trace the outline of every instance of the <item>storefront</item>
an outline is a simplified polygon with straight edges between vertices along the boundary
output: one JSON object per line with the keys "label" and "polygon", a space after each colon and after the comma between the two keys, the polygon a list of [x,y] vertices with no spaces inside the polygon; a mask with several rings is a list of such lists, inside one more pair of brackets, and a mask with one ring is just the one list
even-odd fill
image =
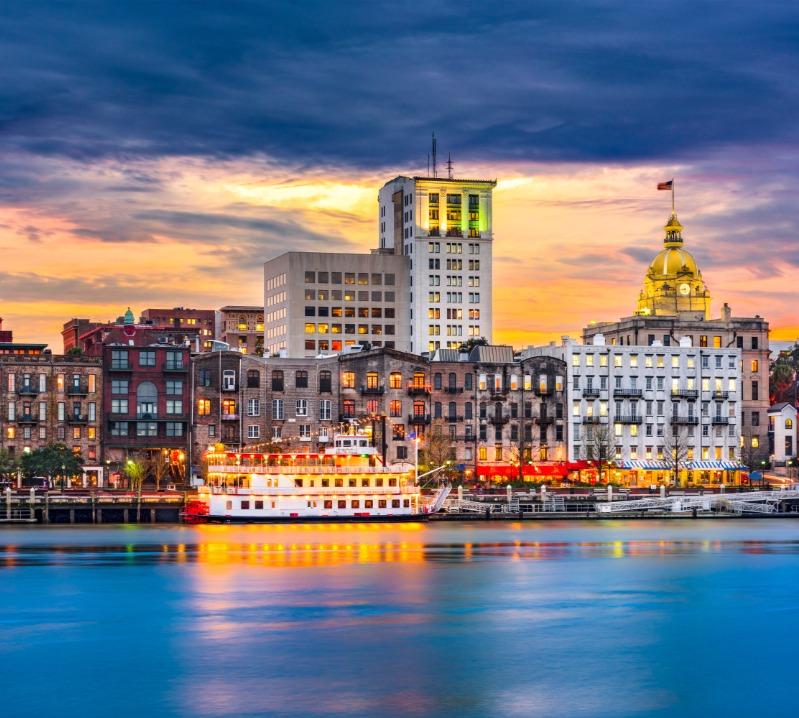
{"label": "storefront", "polygon": [[[679,465],[677,486],[702,486],[706,487],[737,486],[747,482],[744,466],[736,462],[728,461],[688,461]],[[634,487],[647,487],[660,485],[675,486],[674,467],[663,461],[628,460],[617,462],[618,483]]]}

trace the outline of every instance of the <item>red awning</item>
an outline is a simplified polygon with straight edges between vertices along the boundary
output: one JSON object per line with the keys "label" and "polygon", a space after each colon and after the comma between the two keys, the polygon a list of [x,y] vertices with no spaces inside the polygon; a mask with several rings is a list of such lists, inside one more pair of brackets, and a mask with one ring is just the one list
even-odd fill
{"label": "red awning", "polygon": [[[564,478],[568,473],[567,466],[563,463],[536,463],[534,464],[524,464],[522,473],[524,477],[531,477]],[[518,478],[519,474],[519,469],[518,465],[505,464],[478,464],[477,471],[478,476],[488,477],[495,476],[511,478]]]}

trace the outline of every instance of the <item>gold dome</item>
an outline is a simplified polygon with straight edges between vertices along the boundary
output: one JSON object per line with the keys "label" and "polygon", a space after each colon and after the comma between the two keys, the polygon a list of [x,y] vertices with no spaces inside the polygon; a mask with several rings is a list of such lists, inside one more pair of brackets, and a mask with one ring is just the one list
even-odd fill
{"label": "gold dome", "polygon": [[688,274],[701,276],[693,256],[687,251],[681,248],[670,247],[665,249],[658,253],[650,265],[648,275],[652,277],[663,278],[667,277],[674,278],[678,275]]}
{"label": "gold dome", "polygon": [[682,226],[673,212],[665,226],[664,248],[659,252],[651,263],[644,279],[644,285],[638,299],[637,314],[647,316],[671,316],[690,315],[699,318],[709,318],[710,295],[705,285],[700,271],[692,254],[683,248]]}

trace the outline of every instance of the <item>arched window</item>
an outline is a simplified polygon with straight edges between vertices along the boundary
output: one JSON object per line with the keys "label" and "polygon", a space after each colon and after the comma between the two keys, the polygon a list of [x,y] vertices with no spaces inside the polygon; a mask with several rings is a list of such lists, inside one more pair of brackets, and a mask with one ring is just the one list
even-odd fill
{"label": "arched window", "polygon": [[158,392],[154,383],[147,381],[139,384],[137,388],[137,418],[146,419],[152,419],[157,418]]}
{"label": "arched window", "polygon": [[328,370],[322,370],[319,374],[319,392],[332,392],[332,373]]}
{"label": "arched window", "polygon": [[787,430],[791,430],[793,426],[793,422],[792,419],[788,418],[785,421],[785,429]]}

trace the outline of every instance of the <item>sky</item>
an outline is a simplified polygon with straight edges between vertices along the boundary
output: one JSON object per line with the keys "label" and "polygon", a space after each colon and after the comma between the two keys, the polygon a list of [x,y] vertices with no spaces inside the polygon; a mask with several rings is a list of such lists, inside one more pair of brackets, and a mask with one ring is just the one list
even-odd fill
{"label": "sky", "polygon": [[577,334],[587,322],[631,315],[647,266],[661,246],[671,198],[655,184],[673,176],[686,247],[695,254],[713,298],[714,315],[727,300],[736,316],[765,316],[776,340],[799,337],[795,284],[799,262],[796,200],[799,170],[799,5],[783,2],[675,0],[665,3],[630,1],[380,2],[251,1],[195,2],[6,0],[0,22],[0,315],[19,341],[45,341],[59,351],[61,324],[74,315],[105,321],[131,308],[182,306],[207,308],[262,302],[262,263],[286,250],[369,251],[377,242],[377,189],[397,174],[425,174],[431,133],[436,131],[440,156],[451,152],[457,176],[498,178],[494,199],[494,340],[519,347]]}

